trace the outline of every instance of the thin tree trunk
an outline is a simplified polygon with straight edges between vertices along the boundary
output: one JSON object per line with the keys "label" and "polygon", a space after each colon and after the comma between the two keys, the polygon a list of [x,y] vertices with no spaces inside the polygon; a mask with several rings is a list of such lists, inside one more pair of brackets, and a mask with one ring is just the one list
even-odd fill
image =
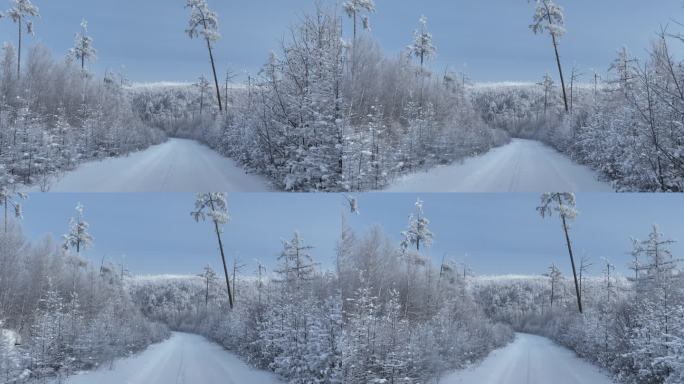
{"label": "thin tree trunk", "polygon": [[[571,242],[569,236],[567,222],[565,216],[561,213],[561,218],[562,222],[568,250],[571,262],[576,293],[579,312],[583,313],[582,301],[581,296],[576,269]],[[559,204],[563,205],[559,194],[558,198]]]}
{"label": "thin tree trunk", "polygon": [[[229,298],[229,304],[232,310],[234,306],[232,292],[230,286],[230,282],[225,255],[222,241],[220,233],[220,229],[218,223],[214,221],[215,228],[215,232],[216,232],[222,260],[227,289],[228,294]],[[214,209],[213,200],[210,204],[213,211]]]}
{"label": "thin tree trunk", "polygon": [[208,49],[212,68],[216,91],[218,101],[220,112],[223,112],[223,107],[219,84],[218,81],[213,54],[212,48],[209,39],[206,39]]}
{"label": "thin tree trunk", "polygon": [[565,109],[566,113],[569,112],[569,107],[567,95],[562,67],[559,54],[557,41],[555,36],[556,35],[552,34],[552,40],[555,52],[556,59],[559,72],[562,89],[563,96]]}
{"label": "thin tree trunk", "polygon": [[22,20],[20,16],[18,23],[18,45],[17,74],[17,78],[20,79],[21,74],[20,69],[21,71],[21,60],[22,38]]}

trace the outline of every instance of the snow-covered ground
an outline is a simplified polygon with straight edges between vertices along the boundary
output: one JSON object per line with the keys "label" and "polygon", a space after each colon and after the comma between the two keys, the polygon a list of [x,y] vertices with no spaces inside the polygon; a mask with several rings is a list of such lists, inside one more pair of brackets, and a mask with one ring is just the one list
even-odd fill
{"label": "snow-covered ground", "polygon": [[175,332],[170,339],[162,343],[150,347],[141,354],[128,358],[115,361],[112,369],[104,368],[72,377],[67,380],[67,384],[173,384],[191,383],[214,384],[278,384],[282,383],[275,376],[270,373],[253,369],[234,355],[226,351],[216,344],[211,342],[200,336]]}
{"label": "snow-covered ground", "polygon": [[610,184],[598,181],[596,173],[586,167],[577,164],[553,149],[537,141],[516,139],[509,144],[492,150],[484,155],[467,159],[462,163],[436,168],[431,170],[402,177],[390,186],[386,191],[393,192],[542,192],[555,191],[582,192],[613,192]]}
{"label": "snow-covered ground", "polygon": [[248,174],[233,161],[224,157],[198,142],[182,139],[171,139],[164,143],[125,157],[114,158],[83,164],[54,183],[50,188],[50,192],[187,192],[210,191],[237,192],[260,192],[269,190],[268,183],[260,177]]}
{"label": "snow-covered ground", "polygon": [[610,384],[614,382],[596,367],[580,359],[573,352],[555,344],[550,340],[542,337],[524,334],[517,334],[514,342],[503,348],[493,352],[480,364],[472,368],[450,374],[440,380],[439,384],[495,384]]}

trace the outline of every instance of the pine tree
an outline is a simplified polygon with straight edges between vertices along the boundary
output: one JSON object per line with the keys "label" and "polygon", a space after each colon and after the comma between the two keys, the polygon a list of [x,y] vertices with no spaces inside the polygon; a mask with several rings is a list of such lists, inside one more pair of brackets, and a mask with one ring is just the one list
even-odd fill
{"label": "pine tree", "polygon": [[561,220],[562,226],[571,263],[574,281],[579,312],[583,313],[582,299],[574,256],[571,242],[569,234],[569,221],[574,220],[578,213],[576,209],[576,202],[575,195],[571,193],[546,193],[541,196],[542,204],[536,209],[542,217],[552,216],[554,212],[558,214]]}
{"label": "pine tree", "polygon": [[33,23],[30,19],[33,17],[39,17],[39,9],[32,4],[30,0],[12,0],[12,7],[7,12],[12,21],[16,23],[18,27],[18,43],[17,66],[17,78],[21,78],[21,63],[22,41],[23,24],[25,23],[27,32],[28,34],[33,35],[34,31],[33,27]]}
{"label": "pine tree", "polygon": [[68,234],[63,235],[64,242],[63,247],[67,250],[71,248],[75,248],[78,255],[81,251],[91,247],[94,239],[89,232],[89,223],[84,220],[84,206],[79,202],[76,206],[75,210],[76,212],[76,216],[70,219],[70,230]]}
{"label": "pine tree", "polygon": [[423,68],[426,61],[434,57],[437,52],[436,48],[433,43],[433,39],[432,35],[427,28],[427,16],[421,16],[420,21],[420,29],[414,31],[414,42],[408,47],[412,55],[420,59],[421,70]]}
{"label": "pine tree", "polygon": [[234,304],[228,272],[226,259],[221,235],[222,231],[222,226],[228,223],[230,219],[227,206],[226,198],[224,193],[199,193],[196,198],[195,207],[196,211],[191,212],[191,216],[195,219],[196,222],[204,221],[208,218],[214,223],[214,230],[218,241],[224,272],[230,308],[233,308]]}
{"label": "pine tree", "polygon": [[186,8],[191,9],[191,16],[189,21],[189,25],[186,32],[191,39],[199,37],[205,40],[209,54],[210,61],[212,68],[218,104],[220,112],[223,112],[223,107],[220,89],[216,69],[213,52],[213,44],[221,38],[220,34],[218,30],[218,18],[217,14],[209,9],[206,0],[186,0]]}
{"label": "pine tree", "polygon": [[562,7],[558,6],[551,0],[534,0],[536,4],[536,9],[532,24],[530,28],[535,34],[539,34],[548,32],[551,37],[559,73],[565,107],[565,111],[569,113],[569,106],[561,62],[558,47],[559,41],[566,32],[564,25],[565,19]]}
{"label": "pine tree", "polygon": [[93,39],[88,34],[88,23],[84,18],[81,23],[81,31],[75,34],[74,47],[69,50],[69,55],[80,62],[81,70],[85,72],[85,62],[95,60],[97,59],[97,50],[93,46]]}

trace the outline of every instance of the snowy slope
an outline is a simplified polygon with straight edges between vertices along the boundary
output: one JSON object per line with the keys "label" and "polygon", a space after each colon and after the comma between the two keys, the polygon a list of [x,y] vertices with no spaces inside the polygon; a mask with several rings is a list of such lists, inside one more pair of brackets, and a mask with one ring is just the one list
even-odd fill
{"label": "snowy slope", "polygon": [[580,192],[612,192],[613,190],[609,184],[598,181],[595,173],[588,168],[574,163],[569,159],[551,148],[537,141],[516,139],[509,144],[492,150],[484,155],[466,160],[462,163],[433,169],[426,172],[409,175],[401,178],[388,188],[388,192],[540,192],[557,191]]}
{"label": "snowy slope", "polygon": [[50,188],[50,192],[187,192],[210,191],[235,192],[259,192],[269,190],[267,182],[258,176],[248,174],[231,160],[222,156],[203,145],[191,140],[172,139],[164,143],[128,156],[83,164],[73,171],[68,173]]}
{"label": "snowy slope", "polygon": [[112,370],[106,368],[72,377],[67,380],[67,384],[166,384],[173,383],[177,384],[190,383],[215,384],[274,384],[281,383],[276,377],[269,373],[252,369],[234,355],[226,351],[216,344],[212,343],[200,336],[181,333],[174,333],[170,339],[162,343],[152,346],[142,353],[133,357],[116,361]]}
{"label": "snowy slope", "polygon": [[542,337],[524,334],[517,334],[515,341],[506,347],[493,352],[479,365],[472,368],[450,374],[440,380],[439,384],[586,384],[609,384],[614,382],[596,367],[576,357],[574,353],[553,343],[548,339]]}

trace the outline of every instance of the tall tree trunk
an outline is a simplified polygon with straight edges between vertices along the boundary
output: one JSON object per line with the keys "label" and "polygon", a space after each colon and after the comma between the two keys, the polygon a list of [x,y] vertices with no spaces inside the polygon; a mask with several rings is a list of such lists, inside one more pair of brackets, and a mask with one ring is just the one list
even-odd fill
{"label": "tall tree trunk", "polygon": [[[560,214],[562,222],[568,250],[571,262],[576,293],[579,312],[583,313],[582,299],[581,296],[577,274],[576,267],[574,259],[572,247],[569,235],[569,231],[566,219],[564,214]],[[558,201],[562,206],[562,201],[560,195],[558,195]]]}
{"label": "tall tree trunk", "polygon": [[22,39],[22,20],[20,16],[18,23],[18,46],[17,67],[17,78],[19,79],[21,75],[21,61]]}
{"label": "tall tree trunk", "polygon": [[551,35],[555,53],[561,83],[564,102],[565,109],[566,113],[569,112],[569,107],[568,100],[562,68],[560,57],[558,49],[558,45],[556,37],[553,33]]}
{"label": "tall tree trunk", "polygon": [[[215,229],[218,241],[220,252],[222,260],[227,289],[228,294],[229,298],[229,305],[232,310],[234,306],[232,293],[230,285],[230,281],[227,266],[224,250],[221,237],[221,232],[219,227],[218,222],[214,221]],[[214,204],[211,200],[210,205],[212,210],[214,210]]]}
{"label": "tall tree trunk", "polygon": [[218,81],[213,53],[211,45],[211,43],[208,38],[206,40],[210,58],[215,85],[218,103],[219,105],[220,112],[223,112],[223,107],[219,84]]}

